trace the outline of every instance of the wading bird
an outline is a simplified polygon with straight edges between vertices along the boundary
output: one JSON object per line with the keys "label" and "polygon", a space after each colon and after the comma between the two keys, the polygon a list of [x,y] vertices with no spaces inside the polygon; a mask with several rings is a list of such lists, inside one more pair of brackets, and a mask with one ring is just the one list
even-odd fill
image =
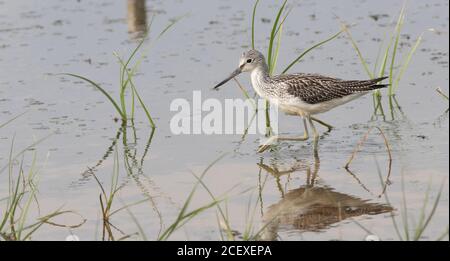
{"label": "wading bird", "polygon": [[250,72],[252,87],[259,96],[278,106],[283,111],[291,115],[297,115],[302,117],[305,131],[303,136],[297,137],[291,137],[274,135],[267,140],[264,144],[259,147],[258,152],[263,152],[267,149],[274,143],[281,140],[296,141],[304,141],[309,139],[307,120],[314,134],[314,153],[317,154],[317,146],[319,135],[313,123],[312,115],[323,113],[357,98],[370,92],[370,91],[386,87],[386,84],[377,84],[388,77],[383,77],[370,80],[345,80],[314,74],[306,74],[302,73],[271,76],[263,54],[256,50],[250,50],[243,53],[240,59],[239,66],[230,76],[215,86],[214,89],[216,89],[243,72]]}

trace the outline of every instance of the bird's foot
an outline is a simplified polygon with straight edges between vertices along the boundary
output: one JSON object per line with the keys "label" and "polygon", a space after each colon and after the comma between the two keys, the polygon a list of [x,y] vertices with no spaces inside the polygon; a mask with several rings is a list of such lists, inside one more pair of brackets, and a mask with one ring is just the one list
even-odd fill
{"label": "bird's foot", "polygon": [[327,132],[331,132],[334,128],[335,127],[323,121],[311,116],[311,120],[312,120],[318,123],[327,128]]}
{"label": "bird's foot", "polygon": [[271,137],[263,144],[259,146],[257,152],[260,153],[261,153],[267,150],[268,149],[276,143],[278,139],[278,136],[273,136]]}

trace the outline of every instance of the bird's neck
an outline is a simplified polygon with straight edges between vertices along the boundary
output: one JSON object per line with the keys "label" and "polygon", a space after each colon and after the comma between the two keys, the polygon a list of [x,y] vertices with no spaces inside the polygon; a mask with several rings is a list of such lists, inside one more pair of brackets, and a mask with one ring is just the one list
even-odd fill
{"label": "bird's neck", "polygon": [[267,81],[270,77],[269,71],[268,67],[266,63],[264,63],[259,65],[252,71],[251,76],[252,79],[256,78],[261,81]]}
{"label": "bird's neck", "polygon": [[262,64],[255,68],[251,73],[251,79],[252,85],[254,89],[258,94],[258,95],[262,97],[266,97],[266,90],[265,90],[268,85],[266,84],[269,82],[270,78],[269,70],[266,64]]}

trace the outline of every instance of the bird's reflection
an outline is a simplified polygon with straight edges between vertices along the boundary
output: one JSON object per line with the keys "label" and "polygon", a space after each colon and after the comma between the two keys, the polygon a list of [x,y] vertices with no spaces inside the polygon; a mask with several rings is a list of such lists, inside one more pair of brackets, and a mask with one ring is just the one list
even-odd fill
{"label": "bird's reflection", "polygon": [[273,176],[278,182],[281,175],[291,175],[294,171],[304,170],[306,173],[306,183],[298,188],[285,192],[281,189],[282,197],[278,202],[268,207],[263,216],[264,230],[263,228],[262,239],[267,240],[277,240],[279,231],[294,230],[300,232],[304,232],[308,231],[317,232],[324,231],[332,225],[346,219],[363,215],[375,215],[392,211],[392,207],[386,204],[371,203],[369,199],[363,199],[337,191],[333,188],[325,185],[321,185],[316,182],[318,173],[320,166],[319,156],[315,156],[313,164],[299,164],[298,161],[290,167],[286,169],[280,169],[275,163],[270,166],[260,163],[258,165]]}
{"label": "bird's reflection", "polygon": [[147,27],[147,22],[146,7],[145,0],[128,0],[127,3],[127,17],[128,31],[133,34],[138,38],[146,31]]}

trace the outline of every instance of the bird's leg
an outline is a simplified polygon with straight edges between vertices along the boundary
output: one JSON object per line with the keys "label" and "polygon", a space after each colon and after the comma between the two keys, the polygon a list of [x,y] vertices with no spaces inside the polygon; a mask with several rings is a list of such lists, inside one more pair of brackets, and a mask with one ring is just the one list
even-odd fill
{"label": "bird's leg", "polygon": [[314,156],[317,157],[318,157],[318,146],[319,134],[316,129],[314,125],[310,116],[308,116],[308,120],[313,131],[314,139]]}
{"label": "bird's leg", "polygon": [[316,122],[324,126],[328,129],[328,132],[330,132],[334,127],[331,125],[320,120],[316,118],[311,116],[311,119]]}
{"label": "bird's leg", "polygon": [[304,118],[303,117],[304,131],[304,135],[299,137],[279,136],[278,135],[270,137],[264,144],[259,147],[257,152],[260,153],[264,152],[266,150],[274,143],[280,140],[293,141],[305,141],[309,139],[309,137],[306,119]]}
{"label": "bird's leg", "polygon": [[297,141],[305,141],[309,139],[309,135],[307,125],[306,119],[304,118],[303,117],[304,131],[304,135],[299,137],[293,137],[283,136],[285,137],[280,136],[279,135],[278,140]]}

